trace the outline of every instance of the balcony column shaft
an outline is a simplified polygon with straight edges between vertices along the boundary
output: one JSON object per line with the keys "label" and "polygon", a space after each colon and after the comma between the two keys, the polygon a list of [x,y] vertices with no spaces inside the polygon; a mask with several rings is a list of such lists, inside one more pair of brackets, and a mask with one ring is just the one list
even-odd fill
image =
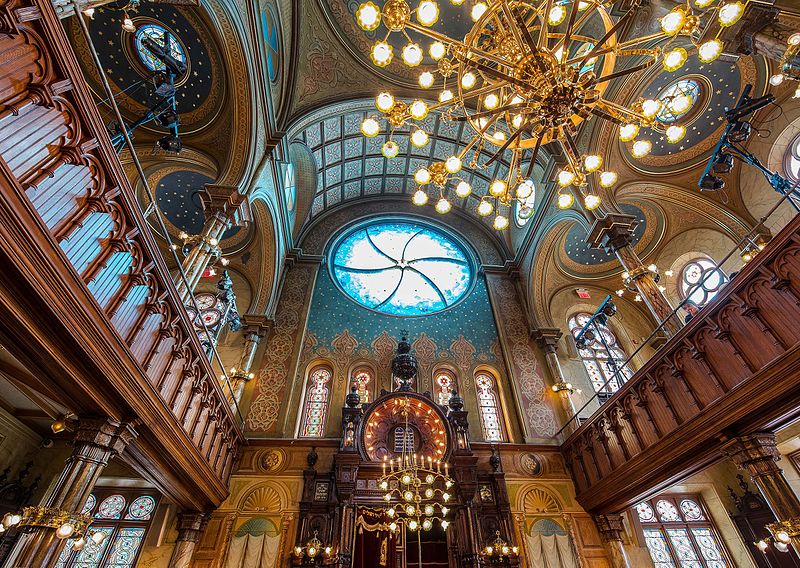
{"label": "balcony column shaft", "polygon": [[[80,512],[93,489],[97,480],[112,457],[121,453],[137,436],[130,424],[116,422],[110,419],[81,419],[75,436],[73,450],[55,484],[51,487],[43,501],[43,506],[60,509],[72,513]],[[19,568],[40,568],[46,566],[53,566],[64,542],[56,537],[55,529],[45,528],[34,528],[32,532],[25,540],[16,565]]]}
{"label": "balcony column shaft", "polygon": [[622,516],[621,514],[609,514],[605,515],[595,515],[595,521],[610,557],[612,568],[633,568],[625,550],[622,536],[625,531]]}
{"label": "balcony column shaft", "polygon": [[739,469],[748,472],[779,521],[794,521],[800,526],[800,501],[786,479],[781,468],[777,464],[781,457],[777,447],[776,439],[774,433],[764,432],[735,438],[723,446],[722,451]]}
{"label": "balcony column shaft", "polygon": [[208,518],[205,514],[194,512],[183,512],[178,514],[178,535],[175,546],[168,565],[172,568],[189,568],[196,544],[205,528]]}
{"label": "balcony column shaft", "polygon": [[179,277],[176,286],[182,302],[186,303],[194,290],[212,258],[218,245],[212,245],[211,243],[219,243],[229,224],[223,212],[215,212],[207,219],[200,237],[202,241],[193,247],[182,263],[182,268],[185,275],[186,281]]}
{"label": "balcony column shaft", "polygon": [[571,433],[576,429],[576,425],[571,419],[576,413],[574,402],[571,397],[571,390],[565,387],[567,383],[557,355],[557,346],[558,342],[563,335],[560,329],[554,328],[542,328],[533,330],[532,335],[537,341],[539,347],[543,350],[553,384],[559,386],[563,387],[555,393],[558,398],[564,412],[566,416],[566,420],[570,421],[567,427],[567,435]]}
{"label": "balcony column shaft", "polygon": [[243,330],[245,333],[245,343],[237,370],[233,379],[233,400],[231,404],[240,402],[246,386],[251,379],[250,374],[258,348],[261,342],[268,334],[271,327],[271,321],[264,316],[255,316],[247,314],[243,318]]}

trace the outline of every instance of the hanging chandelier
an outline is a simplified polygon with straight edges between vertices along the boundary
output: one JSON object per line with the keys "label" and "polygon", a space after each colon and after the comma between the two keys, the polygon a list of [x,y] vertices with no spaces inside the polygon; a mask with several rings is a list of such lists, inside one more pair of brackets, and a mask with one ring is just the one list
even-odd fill
{"label": "hanging chandelier", "polygon": [[[447,518],[454,489],[455,481],[450,477],[448,463],[429,456],[419,455],[408,448],[406,437],[402,441],[402,451],[397,458],[392,457],[387,461],[385,456],[382,465],[382,475],[378,482],[379,488],[385,492],[384,496],[386,516],[390,519],[389,528],[393,533],[402,525],[412,531],[428,531],[434,527],[434,522],[438,522],[445,531],[450,523]],[[409,430],[408,418],[411,401],[407,397],[401,401],[405,418],[404,437]]]}
{"label": "hanging chandelier", "polygon": [[[524,202],[535,189],[530,175],[542,145],[555,142],[561,146],[567,162],[556,178],[561,189],[556,202],[561,209],[571,208],[577,194],[588,211],[598,208],[601,202],[596,186],[611,188],[617,181],[617,173],[604,168],[601,155],[579,151],[576,138],[580,124],[592,116],[617,124],[621,141],[632,143],[631,152],[637,159],[648,155],[652,147],[650,140],[636,138],[643,128],[658,132],[673,144],[685,137],[686,126],[655,120],[664,107],[676,114],[685,112],[694,102],[682,93],[666,100],[640,99],[626,106],[603,97],[611,81],[659,64],[667,71],[677,71],[690,57],[686,48],[673,45],[678,37],[689,38],[702,62],[713,62],[722,52],[723,44],[718,38],[699,44],[701,23],[714,13],[723,28],[732,25],[742,17],[744,4],[722,0],[696,0],[677,6],[661,19],[659,32],[619,43],[616,33],[634,16],[638,2],[615,23],[609,12],[612,3],[599,0],[491,0],[474,2],[469,9],[473,25],[462,41],[430,28],[439,20],[440,8],[435,0],[421,0],[414,11],[405,0],[385,0],[382,10],[371,1],[361,4],[355,15],[359,26],[369,32],[384,26],[387,32],[372,45],[371,58],[376,67],[387,67],[396,55],[388,40],[391,34],[402,34],[408,42],[402,49],[401,58],[411,68],[433,62],[419,74],[419,86],[437,91],[438,102],[429,103],[421,98],[405,102],[385,91],[374,100],[380,113],[364,119],[361,129],[364,136],[375,137],[386,127],[390,135],[381,152],[388,159],[398,156],[400,147],[392,137],[402,127],[410,127],[410,143],[417,148],[429,144],[429,136],[420,123],[434,110],[446,121],[466,122],[474,133],[461,149],[445,159],[423,166],[413,174],[418,187],[411,200],[421,206],[434,197],[436,211],[443,214],[451,210],[453,196],[464,199],[474,190],[459,174],[466,163],[471,169],[485,169],[508,152],[508,175],[491,181],[486,195],[481,196],[476,212],[483,217],[495,214],[493,225],[498,231],[509,227],[509,220],[498,208],[518,203],[521,217],[531,216],[534,210]],[[602,37],[590,37],[583,32],[592,18],[603,27]],[[456,7],[465,0],[450,0]]]}

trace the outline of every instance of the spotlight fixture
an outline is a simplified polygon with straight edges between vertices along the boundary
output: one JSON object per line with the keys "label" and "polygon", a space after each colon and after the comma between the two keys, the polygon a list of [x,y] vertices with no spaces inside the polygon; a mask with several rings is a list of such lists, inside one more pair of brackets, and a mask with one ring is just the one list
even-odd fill
{"label": "spotlight fixture", "polygon": [[725,181],[721,178],[717,177],[710,173],[706,173],[702,178],[699,184],[701,191],[717,191],[723,189],[725,186]]}
{"label": "spotlight fixture", "polygon": [[158,146],[165,151],[175,153],[180,153],[182,147],[182,143],[180,137],[176,135],[171,134],[161,138],[157,142]]}
{"label": "spotlight fixture", "polygon": [[712,170],[714,174],[721,175],[727,174],[731,172],[733,168],[733,155],[728,153],[722,153],[717,156],[714,160],[712,164]]}

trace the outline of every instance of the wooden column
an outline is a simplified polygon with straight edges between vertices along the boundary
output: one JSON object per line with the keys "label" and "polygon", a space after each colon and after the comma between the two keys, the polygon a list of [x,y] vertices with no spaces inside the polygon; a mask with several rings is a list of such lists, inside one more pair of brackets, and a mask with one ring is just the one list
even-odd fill
{"label": "wooden column", "polygon": [[251,371],[255,356],[260,342],[268,335],[269,331],[272,327],[272,322],[265,316],[245,315],[242,319],[245,336],[245,342],[240,361],[233,378],[233,401],[237,404],[240,402],[247,383],[253,378]]}
{"label": "wooden column", "polygon": [[636,288],[642,299],[652,314],[656,322],[664,322],[664,331],[671,335],[681,329],[682,324],[676,315],[670,315],[673,309],[666,297],[659,288],[652,274],[643,263],[631,245],[633,230],[637,227],[637,222],[633,216],[613,213],[608,213],[605,217],[597,219],[591,229],[588,241],[591,246],[604,249],[615,254],[623,268],[629,274],[630,281]]}
{"label": "wooden column", "polygon": [[[112,457],[121,453],[136,437],[136,433],[130,424],[121,423],[108,419],[81,419],[75,436],[73,451],[56,483],[52,487],[43,501],[43,506],[60,509],[72,513],[80,512],[93,489],[97,480]],[[15,568],[40,568],[54,565],[64,541],[57,539],[55,529],[35,528],[24,543]]]}
{"label": "wooden column", "polygon": [[178,276],[176,286],[182,301],[186,303],[212,259],[220,254],[219,245],[227,229],[233,224],[239,225],[248,223],[251,219],[247,197],[238,192],[238,188],[225,186],[207,185],[204,192],[200,193],[206,219],[202,232],[199,236],[199,240],[193,247],[182,263],[182,268],[187,281]]}
{"label": "wooden column", "polygon": [[609,554],[613,568],[633,568],[625,550],[622,536],[625,531],[623,522],[623,518],[621,514],[609,514],[605,515],[595,515],[595,522],[597,526]]}
{"label": "wooden column", "polygon": [[208,515],[196,512],[180,512],[177,519],[178,535],[176,543],[168,565],[172,568],[188,568],[190,564],[196,545],[205,528],[208,519]]}
{"label": "wooden column", "polygon": [[569,384],[565,379],[557,354],[557,344],[563,334],[559,328],[541,328],[533,330],[532,335],[536,340],[539,347],[544,351],[546,360],[553,384],[554,390],[560,402],[566,416],[568,422],[567,433],[571,433],[577,428],[577,424],[571,420],[576,414],[576,409],[573,401],[571,397],[573,390]]}
{"label": "wooden column", "polygon": [[774,433],[762,432],[736,438],[728,442],[722,447],[722,451],[740,469],[748,472],[778,520],[776,524],[768,527],[774,533],[779,529],[785,530],[796,542],[800,534],[800,500],[789,484],[777,463],[781,458]]}

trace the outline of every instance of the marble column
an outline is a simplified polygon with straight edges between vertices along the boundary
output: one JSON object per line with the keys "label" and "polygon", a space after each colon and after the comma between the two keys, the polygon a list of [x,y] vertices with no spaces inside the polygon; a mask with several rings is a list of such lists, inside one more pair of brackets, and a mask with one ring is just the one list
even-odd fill
{"label": "marble column", "polygon": [[200,195],[206,219],[202,232],[198,235],[198,239],[183,261],[182,266],[186,281],[178,275],[176,281],[176,287],[182,301],[186,303],[212,259],[219,256],[220,252],[219,246],[226,231],[232,224],[238,225],[247,224],[250,220],[249,204],[246,196],[239,193],[236,187],[208,185]]}
{"label": "marble column", "polygon": [[638,223],[633,216],[623,214],[609,213],[605,217],[599,218],[593,223],[588,240],[590,245],[614,253],[625,271],[629,274],[629,281],[634,285],[642,300],[658,323],[664,322],[664,331],[671,335],[681,329],[682,323],[676,315],[670,315],[673,308],[664,294],[659,288],[654,275],[643,263],[631,245],[633,232]]}
{"label": "marble column", "polygon": [[623,522],[623,518],[621,514],[608,514],[604,515],[595,515],[595,522],[607,549],[611,562],[612,568],[632,568],[632,565],[625,550],[622,537],[625,531]]}
{"label": "marble column", "polygon": [[[76,431],[73,450],[55,484],[51,486],[41,506],[60,509],[72,513],[80,512],[104,469],[111,459],[122,452],[138,436],[130,424],[116,422],[110,419],[81,419]],[[38,568],[55,565],[55,561],[64,542],[56,537],[55,529],[43,528],[33,528],[33,532],[26,538],[14,568]]]}
{"label": "marble column", "polygon": [[732,439],[722,447],[722,451],[739,469],[747,472],[751,476],[779,523],[783,523],[788,533],[797,541],[800,536],[800,500],[789,484],[777,463],[781,458],[774,433],[762,432]]}
{"label": "marble column", "polygon": [[[272,326],[272,321],[265,316],[256,316],[247,314],[242,318],[243,326],[243,330],[245,334],[245,342],[239,364],[232,378],[232,382],[233,392],[231,404],[239,404],[245,389],[247,383],[254,377],[251,371],[257,350],[260,343],[268,334]],[[223,388],[230,399],[231,393],[227,392],[227,389]]]}
{"label": "marble column", "polygon": [[563,334],[559,328],[540,328],[532,331],[532,336],[545,354],[547,364],[553,384],[553,389],[559,400],[567,419],[567,434],[577,429],[577,425],[573,419],[576,414],[576,408],[572,399],[573,390],[564,376],[557,354],[557,344]]}
{"label": "marble column", "polygon": [[204,530],[208,520],[208,515],[196,512],[180,512],[177,517],[178,536],[168,565],[172,568],[188,568],[190,564],[197,543]]}

